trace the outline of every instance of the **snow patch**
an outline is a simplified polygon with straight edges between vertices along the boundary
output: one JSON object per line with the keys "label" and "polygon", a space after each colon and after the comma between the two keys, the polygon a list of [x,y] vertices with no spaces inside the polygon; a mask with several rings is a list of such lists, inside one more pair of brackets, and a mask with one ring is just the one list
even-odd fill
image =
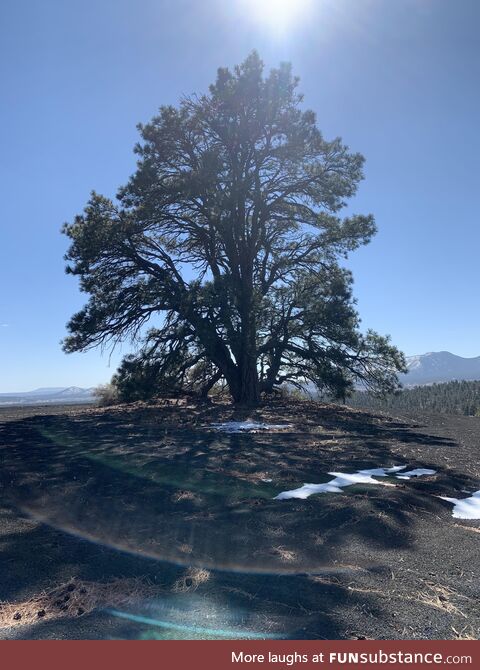
{"label": "snow patch", "polygon": [[410,471],[404,472],[397,476],[398,479],[404,479],[406,480],[412,477],[416,477],[424,475],[431,475],[436,474],[436,470],[430,469],[418,468]]}
{"label": "snow patch", "polygon": [[454,506],[452,514],[454,518],[475,520],[473,519],[480,519],[480,490],[474,493],[468,498],[461,499],[439,496],[442,499],[453,504]]}
{"label": "snow patch", "polygon": [[257,422],[252,422],[246,421],[242,422],[238,421],[229,421],[231,422],[218,423],[212,424],[212,427],[219,431],[231,433],[248,432],[256,432],[262,430],[278,430],[292,427],[292,424],[272,424]]}
{"label": "snow patch", "polygon": [[296,498],[304,499],[315,493],[339,493],[345,487],[357,484],[371,484],[392,486],[391,484],[373,479],[373,477],[386,477],[402,470],[407,466],[396,466],[389,468],[378,468],[361,470],[352,474],[348,474],[336,472],[327,473],[335,478],[323,484],[314,484],[308,483],[297,489],[282,492],[273,499],[278,500]]}

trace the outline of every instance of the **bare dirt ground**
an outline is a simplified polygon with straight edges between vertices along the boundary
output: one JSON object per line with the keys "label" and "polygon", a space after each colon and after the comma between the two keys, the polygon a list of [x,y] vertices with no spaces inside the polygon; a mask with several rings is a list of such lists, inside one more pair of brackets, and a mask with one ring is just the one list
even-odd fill
{"label": "bare dirt ground", "polygon": [[[480,419],[467,417],[421,416],[386,417],[339,406],[279,399],[253,412],[235,410],[227,405],[173,404],[141,404],[114,408],[38,407],[0,409],[0,638],[143,638],[232,638],[265,637],[321,639],[368,638],[372,639],[480,637],[480,522],[453,519],[451,505],[436,496],[464,497],[480,488]],[[329,471],[347,472],[396,465],[437,470],[435,475],[409,480],[387,480],[392,486],[355,485],[340,493],[318,494],[305,499],[273,500],[278,493],[309,483],[327,482]],[[234,419],[293,424],[286,430],[248,434],[225,434],[212,429],[212,423]]]}

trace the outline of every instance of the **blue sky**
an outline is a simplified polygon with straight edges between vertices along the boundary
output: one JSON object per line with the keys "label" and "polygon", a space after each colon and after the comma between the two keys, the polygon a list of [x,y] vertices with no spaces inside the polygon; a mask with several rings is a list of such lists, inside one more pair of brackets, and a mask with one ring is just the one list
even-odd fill
{"label": "blue sky", "polygon": [[92,188],[111,197],[135,169],[132,147],[137,139],[136,123],[149,121],[161,104],[175,104],[181,95],[203,91],[214,78],[217,66],[238,64],[255,47],[269,67],[289,59],[300,78],[306,106],[317,111],[319,126],[328,139],[340,135],[348,146],[366,156],[366,178],[351,208],[375,214],[379,232],[370,245],[356,252],[350,260],[363,325],[388,334],[408,355],[446,349],[463,356],[480,355],[479,263],[480,233],[476,200],[479,186],[480,46],[478,39],[480,4],[475,0],[308,0],[284,30],[255,10],[266,0],[81,0],[3,0],[0,9],[0,64],[2,96],[0,132],[2,197],[0,203],[0,392],[26,390],[40,386],[93,385],[110,379],[122,352],[63,355],[60,345],[68,318],[85,302],[74,278],[65,275],[63,256],[68,245],[59,228],[82,209]]}

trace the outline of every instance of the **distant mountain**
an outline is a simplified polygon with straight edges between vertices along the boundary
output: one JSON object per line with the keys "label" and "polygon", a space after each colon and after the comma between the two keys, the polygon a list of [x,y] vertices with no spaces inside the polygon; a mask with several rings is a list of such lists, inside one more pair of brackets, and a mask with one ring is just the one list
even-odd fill
{"label": "distant mountain", "polygon": [[73,387],[67,387],[55,393],[59,396],[66,397],[91,397],[93,393],[93,388],[87,388],[87,389],[79,387],[71,386]]}
{"label": "distant mountain", "polygon": [[72,386],[73,387],[62,387],[40,388],[32,391],[13,393],[0,393],[0,406],[48,404],[64,404],[91,403],[95,401],[93,393],[94,388],[84,388]]}
{"label": "distant mountain", "polygon": [[447,382],[455,380],[480,380],[480,356],[472,358],[464,358],[453,354],[449,352],[444,351],[442,352],[430,352],[423,355],[407,357],[408,374],[404,375],[400,375],[400,380],[405,387],[438,383]]}

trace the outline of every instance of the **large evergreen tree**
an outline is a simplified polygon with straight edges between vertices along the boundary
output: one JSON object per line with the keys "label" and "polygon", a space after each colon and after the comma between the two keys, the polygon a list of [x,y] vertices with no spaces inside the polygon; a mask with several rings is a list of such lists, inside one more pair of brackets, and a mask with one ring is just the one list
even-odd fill
{"label": "large evergreen tree", "polygon": [[176,379],[176,384],[201,388],[204,393],[220,378],[225,381],[235,402],[257,404],[262,391],[271,392],[279,383],[308,384],[343,397],[357,380],[373,390],[389,391],[397,386],[396,372],[404,368],[403,355],[384,338],[371,331],[362,336],[352,298],[350,273],[339,265],[339,259],[370,240],[375,231],[373,215],[338,216],[362,179],[363,156],[349,151],[338,138],[327,142],[318,130],[314,112],[301,109],[302,98],[287,63],[265,75],[262,62],[254,52],[234,72],[221,68],[207,95],[183,99],[178,108],[164,106],[148,125],[139,125],[142,141],[134,148],[139,157],[137,170],[118,194],[116,203],[94,192],[84,212],[63,228],[70,239],[67,272],[80,276],[81,288],[91,296],[86,306],[71,319],[64,350],[77,351],[138,334],[152,317],[161,316],[160,326],[150,332],[137,360],[130,358],[122,372],[146,370],[160,378]]}

